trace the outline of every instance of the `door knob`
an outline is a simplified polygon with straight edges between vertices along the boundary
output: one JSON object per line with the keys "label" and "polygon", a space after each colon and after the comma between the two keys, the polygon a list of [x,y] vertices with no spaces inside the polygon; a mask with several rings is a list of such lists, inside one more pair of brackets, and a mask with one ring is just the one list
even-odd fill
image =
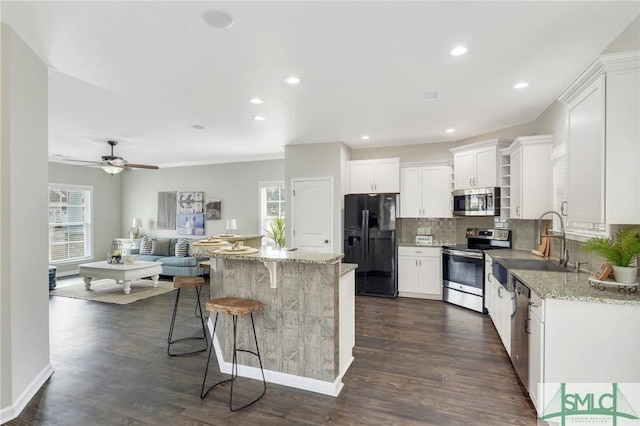
{"label": "door knob", "polygon": [[325,242],[323,243],[328,244],[329,242],[329,240],[327,239],[323,241]]}

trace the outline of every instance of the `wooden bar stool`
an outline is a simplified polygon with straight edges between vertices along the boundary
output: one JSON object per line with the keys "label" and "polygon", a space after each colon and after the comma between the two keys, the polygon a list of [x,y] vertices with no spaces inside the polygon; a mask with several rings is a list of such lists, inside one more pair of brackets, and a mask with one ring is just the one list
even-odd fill
{"label": "wooden bar stool", "polygon": [[[204,284],[204,278],[200,277],[177,276],[173,278],[173,286],[178,289],[176,296],[168,338],[167,354],[170,356],[187,356],[196,354],[207,350],[208,342],[205,327],[203,314],[200,301],[200,295],[201,289]],[[195,316],[199,316],[202,329],[202,337],[188,337],[172,340],[174,328],[179,302],[180,295],[182,288],[195,288],[197,297],[195,309]],[[195,340],[204,340],[205,343],[204,348],[189,352],[173,353],[171,351],[171,345],[177,343]]]}
{"label": "wooden bar stool", "polygon": [[[204,399],[211,389],[223,383],[230,382],[230,388],[229,407],[230,411],[238,411],[251,405],[260,399],[266,393],[266,382],[257,340],[253,315],[261,306],[261,302],[250,299],[228,297],[209,300],[206,304],[206,309],[211,312],[216,312],[216,316],[214,324],[214,329],[210,345],[200,398]],[[205,392],[205,386],[211,354],[213,347],[213,342],[219,314],[225,314],[232,315],[233,327],[233,350],[231,378],[219,382],[212,385]],[[262,374],[263,382],[263,389],[260,395],[250,402],[242,406],[235,408],[233,406],[233,390],[234,382],[237,377],[237,352],[245,352],[257,356]],[[238,349],[236,345],[237,327],[237,317],[247,315],[250,315],[256,348],[255,352],[245,349]]]}

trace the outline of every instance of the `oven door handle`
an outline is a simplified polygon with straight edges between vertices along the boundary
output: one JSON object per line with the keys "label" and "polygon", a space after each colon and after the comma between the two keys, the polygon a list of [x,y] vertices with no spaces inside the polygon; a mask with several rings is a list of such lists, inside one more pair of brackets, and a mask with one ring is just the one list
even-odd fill
{"label": "oven door handle", "polygon": [[484,258],[482,253],[461,251],[457,250],[446,249],[441,253],[450,255],[476,259],[480,259]]}

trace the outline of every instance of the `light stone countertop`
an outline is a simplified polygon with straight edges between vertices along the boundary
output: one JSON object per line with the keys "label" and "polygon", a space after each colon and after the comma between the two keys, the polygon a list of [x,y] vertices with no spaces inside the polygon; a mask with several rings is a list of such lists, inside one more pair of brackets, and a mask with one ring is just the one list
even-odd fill
{"label": "light stone countertop", "polygon": [[[566,272],[554,272],[514,269],[509,271],[522,281],[534,292],[543,299],[557,299],[610,304],[640,305],[640,290],[630,294],[619,292],[617,286],[606,286],[603,291],[589,285],[588,279],[591,274],[582,272],[576,273],[570,269]],[[492,250],[488,253],[495,259],[533,259],[544,260],[544,258],[532,255],[528,250]],[[557,259],[550,259],[551,262],[557,262]]]}
{"label": "light stone countertop", "polygon": [[358,267],[358,264],[350,263],[341,263],[340,272],[340,277],[341,277],[354,270]]}
{"label": "light stone countertop", "polygon": [[296,250],[281,250],[269,248],[262,248],[256,253],[248,254],[216,253],[217,247],[213,248],[203,247],[198,247],[193,249],[195,254],[224,259],[269,262],[273,261],[283,263],[329,264],[337,262],[345,255],[341,253],[319,253]]}

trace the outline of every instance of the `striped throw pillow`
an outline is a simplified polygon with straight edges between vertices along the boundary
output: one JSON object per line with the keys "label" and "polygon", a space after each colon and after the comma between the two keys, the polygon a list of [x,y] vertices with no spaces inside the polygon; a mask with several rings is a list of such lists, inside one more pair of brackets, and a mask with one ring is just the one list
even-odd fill
{"label": "striped throw pillow", "polygon": [[188,256],[189,244],[188,240],[184,239],[180,239],[176,242],[175,247],[175,256],[180,257],[184,257]]}
{"label": "striped throw pillow", "polygon": [[152,240],[148,236],[144,235],[141,240],[139,254],[144,255],[151,255],[152,251]]}

